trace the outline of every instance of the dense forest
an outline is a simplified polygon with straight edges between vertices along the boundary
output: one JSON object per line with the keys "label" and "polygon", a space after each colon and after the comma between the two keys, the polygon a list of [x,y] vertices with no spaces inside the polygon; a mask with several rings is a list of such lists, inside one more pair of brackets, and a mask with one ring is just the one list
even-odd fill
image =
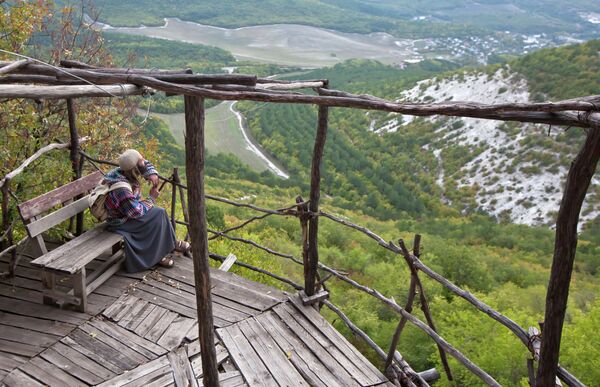
{"label": "dense forest", "polygon": [[585,95],[597,94],[600,89],[600,78],[597,73],[600,66],[600,38],[581,44],[567,46],[554,49],[546,49],[538,51],[514,61],[510,64],[516,71],[525,76],[535,99],[541,99],[547,97],[554,99],[567,99]]}
{"label": "dense forest", "polygon": [[[414,214],[436,214],[444,211],[439,199],[442,195],[458,209],[473,212],[479,209],[474,199],[480,188],[457,184],[474,172],[464,167],[489,146],[483,141],[468,145],[452,142],[452,132],[463,128],[465,124],[461,119],[416,119],[396,130],[374,133],[376,123],[379,128],[387,122],[403,122],[403,117],[396,115],[345,109],[332,109],[330,135],[324,157],[327,172],[324,177],[324,190],[335,197],[339,206],[361,209],[371,215],[394,218],[405,212]],[[451,79],[468,87],[465,80],[470,75],[491,79],[498,73],[510,78],[509,83],[518,83],[523,77],[531,89],[532,98],[537,100],[564,99],[597,93],[600,60],[597,54],[599,39],[584,44],[540,51],[506,63],[479,68],[457,69],[452,63],[441,61],[426,61],[409,65],[403,70],[366,60],[353,60],[325,69],[321,69],[300,75],[307,79],[330,79],[331,87],[360,94],[369,94],[393,100],[400,97],[402,90],[413,88],[420,79],[434,78],[418,85],[423,95],[426,90],[438,90],[444,79]],[[315,134],[316,110],[306,106],[286,105],[272,105],[255,109],[255,104],[245,103],[239,105],[247,117],[250,130],[265,149],[277,157],[299,182],[306,181],[310,160],[310,148],[296,146]],[[510,156],[509,163],[489,167],[487,174],[521,173],[528,175],[557,172],[568,167],[582,137],[581,130],[557,130],[552,137],[545,135],[548,128],[535,128],[517,123],[504,123],[499,130],[509,138],[519,138],[517,147],[500,148],[496,156]],[[454,177],[445,181],[443,193],[435,182],[440,167],[433,149],[440,149],[445,175]],[[432,97],[424,95],[423,102],[433,101]],[[590,198],[595,204],[598,200],[594,193]],[[558,63],[553,68],[547,63]],[[564,86],[560,79],[568,80]],[[508,90],[500,88],[499,94]]]}
{"label": "dense forest", "polygon": [[[384,218],[395,218],[405,213],[416,215],[435,211],[437,200],[430,200],[436,193],[433,176],[427,172],[435,169],[435,164],[420,149],[425,143],[428,131],[436,129],[432,126],[399,136],[379,137],[365,131],[371,121],[364,111],[344,109],[332,109],[328,143],[324,155],[324,177],[323,188],[326,193],[335,197],[337,206],[352,208],[360,208],[366,213]],[[310,106],[287,105],[269,105],[257,110],[252,109],[252,103],[240,104],[242,112],[245,106],[249,106],[246,111],[249,127],[253,135],[267,151],[275,155],[281,155],[280,160],[298,183],[307,182],[312,149],[309,145],[316,131],[316,110]],[[318,70],[302,75],[308,79],[330,79],[331,87],[362,93],[368,92],[381,96],[387,96],[419,80],[453,68],[452,63],[437,61],[428,61],[409,66],[404,72],[376,62],[361,60],[352,60],[328,69]]]}
{"label": "dense forest", "polygon": [[[423,147],[435,134],[437,124],[421,119],[399,132],[376,135],[368,130],[372,118],[385,118],[382,113],[333,109],[324,163],[323,209],[365,226],[388,240],[404,239],[411,242],[415,232],[423,235],[423,261],[442,275],[471,292],[524,327],[535,326],[542,318],[553,245],[552,230],[499,222],[484,214],[464,212],[441,203],[439,187],[435,184],[435,161]],[[276,209],[292,203],[298,194],[308,197],[308,174],[317,113],[313,107],[270,105],[253,110],[250,102],[242,105],[254,136],[292,172],[293,178],[285,182],[268,173],[259,175],[230,155],[210,155],[207,160],[207,188],[209,193]],[[433,315],[441,334],[504,385],[523,385],[527,383],[526,350],[511,333],[431,281],[424,281]],[[111,159],[126,147],[143,147],[145,156],[156,162],[161,172],[182,164],[182,150],[161,120],[135,118],[137,100],[115,100],[79,101],[78,126],[82,134],[93,137],[83,148],[94,156]],[[592,227],[583,232],[579,241],[560,362],[589,385],[599,385],[600,369],[594,366],[600,353],[597,343],[600,339],[600,302],[597,296],[600,289],[600,232]],[[184,44],[175,55],[161,49],[166,42],[109,35],[106,48],[102,48],[103,37],[92,31],[86,32],[87,50],[67,47],[60,42],[76,42],[73,14],[63,13],[60,21],[66,28],[52,38],[52,48],[42,60],[52,61],[65,57],[109,65],[143,64],[147,66],[169,67],[169,55],[178,56],[172,67],[213,66],[216,72],[232,58],[226,52]],[[324,219],[320,225],[320,257],[324,263],[348,272],[352,278],[376,289],[404,304],[410,276],[403,259],[383,249],[360,233],[354,233]],[[584,45],[544,51],[522,58],[509,65],[527,77],[536,93],[554,98],[597,93],[597,41]],[[64,102],[44,104],[1,102],[0,176],[12,170],[24,159],[49,142],[67,140]],[[370,61],[356,60],[302,75],[307,78],[329,78],[334,88],[395,99],[401,90],[412,87],[419,80],[463,72],[452,63],[428,60],[401,70]],[[329,282],[333,300],[383,348],[387,348],[399,317],[372,298],[339,282]],[[14,194],[23,201],[71,178],[67,153],[57,153],[42,160],[13,182]],[[270,217],[237,234],[283,252],[300,256],[301,234],[298,219]],[[240,259],[301,281],[303,269],[239,243],[218,239],[210,243],[211,251],[221,254],[235,253]],[[398,348],[415,369],[442,368],[434,343],[417,329],[408,327]],[[33,27],[0,41],[0,48],[29,53],[34,51],[26,44],[48,11],[29,6],[21,16]],[[235,225],[252,215],[246,209],[225,207],[211,202],[208,208],[209,225],[217,230]],[[330,321],[375,362],[379,360],[333,314],[326,314]],[[451,360],[458,385],[478,385],[476,378]],[[555,88],[554,83],[569,83],[574,72],[585,80],[573,90]],[[285,287],[272,279],[236,268],[237,273],[277,286]],[[564,55],[569,55],[568,66],[544,67],[550,60],[561,62]],[[128,63],[129,47],[140,48],[134,61]],[[198,53],[222,62],[193,61]],[[161,205],[168,207],[168,195],[161,196]],[[25,234],[20,225],[15,230],[17,238]],[[269,73],[276,68],[255,67]],[[438,385],[455,385],[443,379]],[[536,78],[543,68],[545,77]]]}

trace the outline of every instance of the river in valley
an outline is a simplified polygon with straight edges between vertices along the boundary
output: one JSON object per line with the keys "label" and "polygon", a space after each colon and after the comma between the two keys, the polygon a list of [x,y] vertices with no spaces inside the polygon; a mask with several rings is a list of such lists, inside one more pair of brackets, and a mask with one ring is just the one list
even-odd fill
{"label": "river in valley", "polygon": [[[260,172],[267,170],[282,178],[286,179],[290,177],[279,164],[261,148],[248,132],[242,116],[235,108],[236,102],[224,101],[218,105],[206,110],[205,129],[205,142],[208,152],[212,154],[225,153],[233,154],[255,171]],[[162,119],[170,128],[176,140],[180,145],[184,146],[185,120],[184,113],[175,113],[169,114],[149,113],[153,116]],[[148,112],[139,110],[139,115],[144,115]]]}

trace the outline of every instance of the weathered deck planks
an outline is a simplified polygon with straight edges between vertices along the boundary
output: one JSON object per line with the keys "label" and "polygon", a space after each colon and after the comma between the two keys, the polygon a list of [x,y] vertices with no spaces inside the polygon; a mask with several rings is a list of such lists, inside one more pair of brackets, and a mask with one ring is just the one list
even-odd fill
{"label": "weathered deck planks", "polygon": [[[175,268],[135,274],[117,273],[89,296],[91,309],[85,314],[43,305],[38,271],[29,264],[29,259],[20,260],[16,278],[0,281],[0,386],[45,385],[60,386],[96,385],[105,386],[168,386],[179,385],[202,386],[202,368],[197,328],[192,261],[186,258],[177,258]],[[379,385],[389,381],[311,307],[304,307],[296,296],[222,271],[212,270],[214,324],[221,339],[215,341],[221,386],[271,385],[292,386]],[[102,263],[91,264],[91,271]]]}
{"label": "weathered deck planks", "polygon": [[272,312],[264,313],[256,317],[250,318],[228,327],[216,330],[223,341],[236,365],[250,385],[268,385],[272,382],[282,385],[365,386],[378,385],[389,381],[364,356],[352,349],[350,344],[321,316],[312,308],[291,300],[274,307]]}

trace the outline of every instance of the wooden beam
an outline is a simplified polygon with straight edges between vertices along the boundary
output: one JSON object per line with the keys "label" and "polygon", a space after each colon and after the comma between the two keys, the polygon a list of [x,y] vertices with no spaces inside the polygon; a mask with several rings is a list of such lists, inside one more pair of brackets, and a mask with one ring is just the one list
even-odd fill
{"label": "wooden beam", "polygon": [[307,296],[305,292],[301,290],[300,295],[303,305],[307,306],[308,305],[312,305],[325,300],[329,298],[329,292],[327,291],[322,291],[311,296]]}
{"label": "wooden beam", "polygon": [[[305,280],[305,288],[306,286],[306,282],[309,277],[310,269],[310,265],[308,251],[308,203],[299,195],[295,199],[298,204],[297,208],[298,216],[300,222],[301,228],[301,245],[302,259],[303,273]],[[294,259],[291,255],[290,259]]]}
{"label": "wooden beam", "polygon": [[256,76],[252,75],[238,74],[229,75],[217,74],[165,74],[163,75],[153,75],[154,78],[161,81],[179,84],[189,84],[218,85],[222,84],[227,85],[239,85],[252,86],[256,85]]}
{"label": "wooden beam", "polygon": [[2,212],[2,232],[6,236],[0,240],[0,251],[5,249],[13,244],[13,233],[11,223],[11,211],[9,205],[9,201],[10,197],[9,193],[10,185],[10,180],[6,184],[1,186],[0,190],[2,194],[2,202],[1,206]]}
{"label": "wooden beam", "polygon": [[324,86],[324,82],[302,82],[284,83],[286,84],[278,83],[265,83],[257,84],[257,89],[280,90],[288,90],[308,88],[321,88]]}
{"label": "wooden beam", "polygon": [[67,202],[77,195],[83,194],[89,191],[102,181],[103,176],[101,172],[97,171],[78,180],[80,181],[72,182],[24,202],[19,204],[18,207],[21,217],[25,221],[32,221],[37,219],[31,219],[41,215],[57,205]]}
{"label": "wooden beam", "polygon": [[94,86],[96,85],[61,85],[53,86],[31,85],[11,84],[13,85],[0,85],[0,98],[21,98],[44,99],[83,98],[81,97],[112,97],[117,96],[140,95],[150,91],[146,88],[137,86],[132,84]]}
{"label": "wooden beam", "polygon": [[[384,374],[392,364],[397,347],[403,330],[406,324],[407,320],[404,316],[402,316],[393,335],[392,340],[388,354],[385,361],[384,370]],[[404,308],[408,313],[412,313],[412,309],[416,293],[416,281],[415,276],[411,275],[411,279],[408,294],[407,301]]]}
{"label": "wooden beam", "polygon": [[[433,331],[437,332],[430,310],[428,301],[417,271],[411,259],[411,255],[404,243],[404,242],[401,238],[398,242],[407,263],[411,271],[411,276],[414,277],[421,304],[421,309],[429,326]],[[453,381],[453,376],[443,347],[438,344],[438,349],[442,363],[449,381]],[[414,256],[418,257],[420,253],[420,243],[421,237],[418,233],[415,238],[413,251],[416,252]]]}
{"label": "wooden beam", "polygon": [[593,96],[557,102],[533,103],[484,104],[475,102],[447,102],[431,104],[399,103],[388,101],[381,101],[355,96],[340,97],[319,95],[279,94],[264,92],[223,91],[167,82],[148,76],[133,74],[110,74],[78,69],[68,69],[72,76],[47,66],[34,64],[28,64],[17,72],[28,74],[59,76],[63,79],[76,79],[82,77],[89,81],[100,84],[133,83],[174,94],[193,95],[220,100],[251,100],[263,102],[313,104],[331,106],[386,111],[418,116],[446,115],[509,121],[514,121],[585,127],[600,125],[600,113],[582,115],[568,112],[569,110],[595,112],[599,111],[597,105],[589,101]]}
{"label": "wooden beam", "polygon": [[439,372],[434,368],[427,370],[418,373],[421,378],[428,382],[433,382],[439,380],[441,376]]}
{"label": "wooden beam", "polygon": [[549,386],[554,384],[558,363],[562,332],[577,244],[577,227],[583,202],[600,158],[600,126],[589,130],[585,142],[572,164],[568,173],[564,192],[559,211],[556,224],[554,255],[546,299],[546,307],[543,331],[539,366],[536,379],[536,386]]}
{"label": "wooden beam", "polygon": [[[171,206],[171,224],[172,226],[174,231],[176,231],[176,227],[177,225],[175,213],[176,209],[177,197],[177,188],[178,188],[174,183],[170,186],[172,187]],[[175,176],[178,172],[178,168],[174,168],[173,171],[173,180],[176,181]]]}
{"label": "wooden beam", "polygon": [[[309,211],[314,214],[318,213],[319,209],[321,174],[321,170],[324,148],[327,136],[329,107],[325,106],[319,106],[318,117],[318,124],[313,151],[311,171],[311,182]],[[312,296],[316,292],[315,285],[319,258],[318,247],[318,216],[314,216],[309,219],[308,252],[308,256],[309,268],[305,276],[305,291],[308,296]]]}
{"label": "wooden beam", "polygon": [[205,116],[204,99],[196,96],[184,96],[186,131],[185,141],[186,151],[186,171],[188,186],[188,196],[190,223],[190,231],[193,258],[199,333],[203,371],[203,385],[208,386],[218,386],[219,382],[215,347],[211,291],[210,268],[208,260],[208,248],[204,180],[205,158],[204,131]]}
{"label": "wooden beam", "polygon": [[74,178],[73,180],[78,180],[81,176],[81,172],[79,169],[79,153],[80,149],[79,144],[79,137],[77,128],[76,123],[76,115],[74,103],[73,98],[66,99],[67,104],[68,120],[70,135],[70,161],[71,161]]}
{"label": "wooden beam", "polygon": [[63,67],[71,68],[86,69],[100,72],[115,73],[128,73],[151,74],[192,74],[193,72],[191,68],[189,68],[178,70],[152,69],[128,68],[103,68],[84,63],[79,61],[73,60],[61,60],[59,64]]}
{"label": "wooden beam", "polygon": [[78,80],[59,80],[54,76],[40,75],[18,74],[8,74],[10,75],[0,76],[0,84],[12,84],[27,83],[38,84],[61,85],[76,85],[85,84],[85,82]]}
{"label": "wooden beam", "polygon": [[186,224],[187,231],[185,239],[187,241],[189,238],[190,233],[189,222],[189,216],[184,189],[180,186],[180,180],[177,169],[173,177],[174,182],[174,186],[177,186],[179,193],[184,220]]}
{"label": "wooden beam", "polygon": [[47,215],[38,220],[32,222],[26,225],[27,232],[31,238],[35,237],[39,235],[53,227],[85,210],[85,209],[89,207],[88,200],[88,196],[85,196],[63,207],[58,210]]}
{"label": "wooden beam", "polygon": [[128,69],[79,69],[75,68],[63,69],[57,69],[46,65],[34,64],[29,64],[22,68],[15,70],[18,74],[29,74],[54,76],[60,79],[74,79],[83,78],[89,81],[100,84],[129,83],[135,83],[140,85],[144,82],[158,81],[175,85],[180,84],[184,85],[203,84],[233,84],[251,86],[256,85],[257,79],[256,75],[236,74],[190,74],[178,72],[160,71],[144,71],[140,69],[135,71]]}
{"label": "wooden beam", "polygon": [[[292,80],[275,79],[271,78],[258,78],[257,80],[257,84],[269,84],[273,83],[280,84],[290,84],[295,83],[300,81]],[[329,81],[325,79],[305,79],[300,82],[317,82],[323,84],[325,84]]]}
{"label": "wooden beam", "polygon": [[232,253],[230,253],[225,260],[220,266],[218,269],[222,271],[229,271],[229,269],[233,266],[237,259],[237,257]]}
{"label": "wooden beam", "polygon": [[125,253],[121,252],[121,257],[109,267],[99,275],[93,279],[89,278],[88,283],[86,287],[86,293],[90,294],[99,287],[121,269],[122,264],[124,261],[124,254]]}
{"label": "wooden beam", "polygon": [[16,61],[15,61],[0,68],[0,75],[8,74],[9,73],[13,71],[15,71],[22,67],[23,67],[29,63],[29,59],[24,59]]}

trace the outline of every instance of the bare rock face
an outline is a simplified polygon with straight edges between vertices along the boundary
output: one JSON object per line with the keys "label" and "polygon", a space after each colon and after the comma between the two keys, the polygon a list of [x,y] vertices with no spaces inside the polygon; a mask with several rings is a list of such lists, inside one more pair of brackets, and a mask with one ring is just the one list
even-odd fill
{"label": "bare rock face", "polygon": [[[402,126],[417,125],[419,120],[428,120],[437,124],[436,138],[425,146],[438,161],[437,182],[443,192],[442,199],[450,204],[456,204],[467,210],[481,210],[503,220],[530,225],[553,225],[562,197],[562,189],[569,166],[583,138],[575,133],[565,132],[565,128],[550,128],[546,125],[511,123],[470,118],[418,118],[410,116],[390,115],[385,121],[372,121],[369,130],[378,134],[398,131]],[[494,104],[512,102],[530,102],[530,95],[527,83],[524,78],[506,66],[490,73],[476,72],[460,74],[449,78],[424,80],[402,94],[398,100],[416,102],[471,101]],[[582,212],[582,224],[600,216],[600,177],[595,176]]]}

